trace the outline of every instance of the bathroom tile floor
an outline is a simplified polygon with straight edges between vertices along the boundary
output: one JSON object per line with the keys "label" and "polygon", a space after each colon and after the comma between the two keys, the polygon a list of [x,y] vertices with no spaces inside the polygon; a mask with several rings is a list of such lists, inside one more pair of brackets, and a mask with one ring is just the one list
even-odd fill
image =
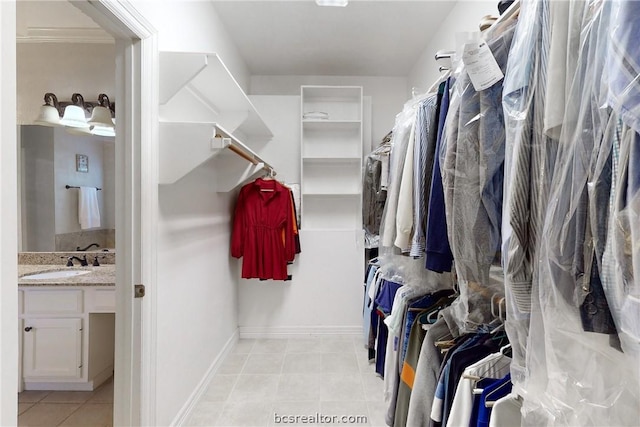
{"label": "bathroom tile floor", "polygon": [[112,378],[92,392],[64,391],[25,391],[18,394],[18,426],[47,426],[109,427],[113,426],[113,380]]}
{"label": "bathroom tile floor", "polygon": [[209,386],[184,424],[190,426],[264,427],[281,425],[306,426],[323,425],[386,426],[384,416],[387,408],[383,401],[383,381],[375,374],[373,365],[369,364],[362,337],[338,336],[298,339],[240,340],[236,347],[219,368]]}

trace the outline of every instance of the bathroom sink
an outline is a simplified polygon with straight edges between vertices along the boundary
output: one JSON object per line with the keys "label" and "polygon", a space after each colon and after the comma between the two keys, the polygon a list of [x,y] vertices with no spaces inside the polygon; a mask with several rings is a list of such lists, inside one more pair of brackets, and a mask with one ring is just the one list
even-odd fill
{"label": "bathroom sink", "polygon": [[21,279],[30,280],[57,279],[73,277],[90,273],[92,271],[84,270],[63,270],[61,271],[53,271],[41,273],[26,275],[21,277]]}

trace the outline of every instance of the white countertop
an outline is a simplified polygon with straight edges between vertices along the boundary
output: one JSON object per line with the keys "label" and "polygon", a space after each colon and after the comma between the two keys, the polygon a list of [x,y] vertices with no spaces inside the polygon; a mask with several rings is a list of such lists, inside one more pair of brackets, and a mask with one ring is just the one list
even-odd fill
{"label": "white countertop", "polygon": [[[18,282],[19,287],[36,286],[115,286],[115,264],[105,264],[96,267],[92,266],[82,267],[78,266],[72,267],[67,267],[63,265],[32,265],[18,264],[18,273],[19,277]],[[27,280],[21,279],[22,276],[53,271],[64,271],[67,270],[88,270],[92,273],[65,278]]]}

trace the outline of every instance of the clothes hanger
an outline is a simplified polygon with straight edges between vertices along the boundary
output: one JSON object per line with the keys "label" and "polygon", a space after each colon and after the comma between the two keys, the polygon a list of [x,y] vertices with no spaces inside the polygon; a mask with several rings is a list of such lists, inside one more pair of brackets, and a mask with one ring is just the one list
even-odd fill
{"label": "clothes hanger", "polygon": [[[260,178],[264,181],[275,181],[275,177],[276,173],[272,168],[268,168],[265,174]],[[262,192],[273,192],[276,190],[273,188],[269,188],[261,187],[260,190]]]}
{"label": "clothes hanger", "polygon": [[[505,360],[505,357],[509,359],[507,363],[510,363],[510,358],[507,357],[505,353],[502,352],[503,347],[504,348],[508,346],[503,346],[500,351],[500,357],[497,357],[496,360],[483,370],[483,372],[476,375],[471,375],[463,374],[463,378],[468,379],[475,381],[479,381],[487,377],[488,372],[495,367],[501,362]],[[510,348],[510,343],[509,346]]]}
{"label": "clothes hanger", "polygon": [[485,407],[488,408],[492,408],[495,404],[496,400],[492,400],[492,401],[488,400],[489,398],[503,388],[508,386],[512,386],[512,383],[510,379],[509,379],[495,389],[488,393],[485,397]]}

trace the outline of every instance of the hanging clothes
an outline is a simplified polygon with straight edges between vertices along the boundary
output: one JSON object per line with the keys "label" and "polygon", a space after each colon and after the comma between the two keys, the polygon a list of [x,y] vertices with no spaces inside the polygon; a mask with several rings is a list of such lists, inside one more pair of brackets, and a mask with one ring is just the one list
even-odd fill
{"label": "hanging clothes", "polygon": [[[363,225],[365,233],[365,248],[377,248],[379,243],[380,227],[387,197],[389,159],[389,155],[391,150],[390,141],[382,144],[366,157],[364,162],[363,181]],[[384,138],[390,140],[391,134]]]}
{"label": "hanging clothes", "polygon": [[242,270],[242,278],[252,278],[282,280],[287,280],[287,262],[293,262],[296,251],[296,226],[292,195],[289,189],[277,181],[259,178],[241,188],[235,210],[231,243],[231,256],[238,258],[243,257]]}
{"label": "hanging clothes", "polygon": [[[502,105],[502,80],[485,90],[476,91],[467,72],[463,70],[458,77],[454,86],[445,126],[445,132],[440,156],[449,240],[454,258],[456,271],[461,292],[459,303],[454,305],[460,329],[470,332],[491,320],[489,306],[492,295],[504,292],[503,280],[491,281],[491,269],[498,264],[501,243],[502,209],[505,145],[505,129]],[[509,24],[497,36],[486,42],[502,71],[506,70],[507,60],[516,25]]]}
{"label": "hanging clothes", "polygon": [[429,191],[426,231],[426,269],[440,273],[451,271],[453,258],[447,233],[446,213],[440,163],[440,153],[445,122],[449,107],[450,77],[441,85],[442,94],[438,111],[438,122],[430,192]]}

